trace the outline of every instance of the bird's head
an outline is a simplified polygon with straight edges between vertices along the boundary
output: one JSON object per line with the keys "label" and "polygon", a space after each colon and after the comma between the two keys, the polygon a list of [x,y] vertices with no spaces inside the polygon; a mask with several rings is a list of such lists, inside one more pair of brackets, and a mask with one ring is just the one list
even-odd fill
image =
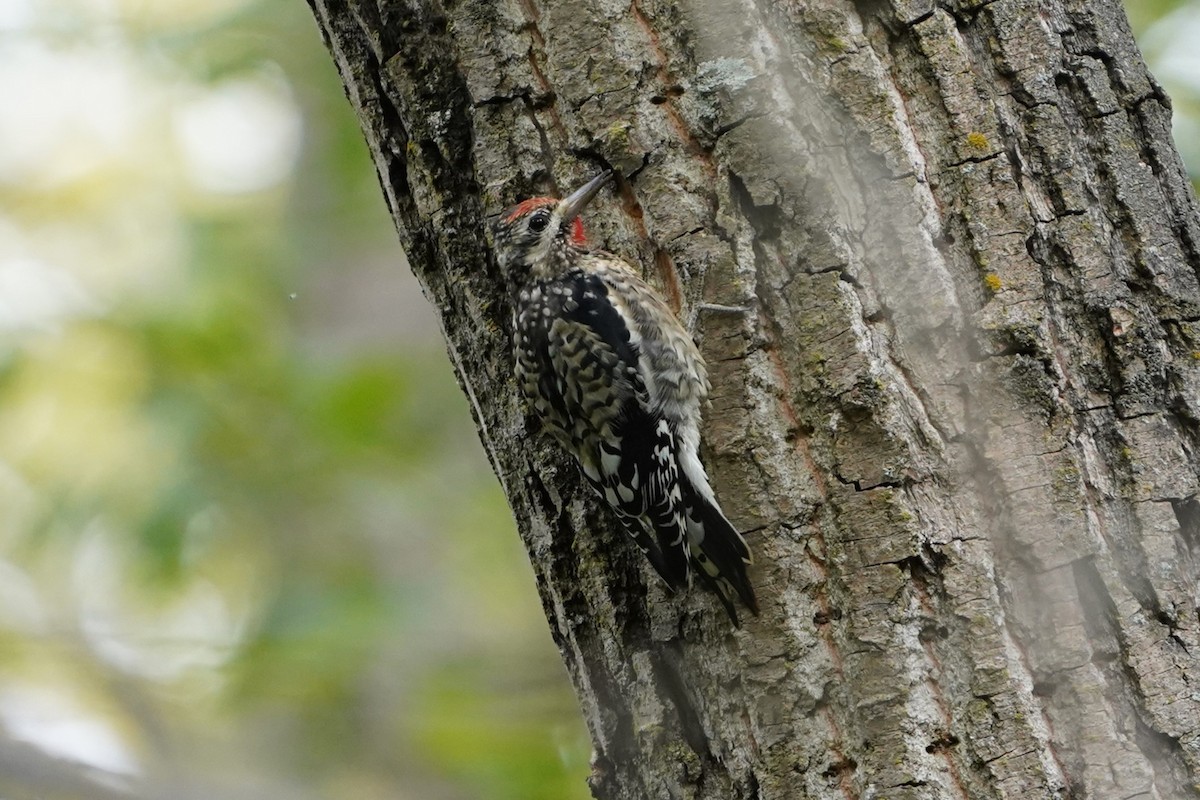
{"label": "bird's head", "polygon": [[551,277],[572,262],[571,255],[586,249],[583,226],[579,214],[612,177],[612,171],[604,171],[562,200],[551,197],[537,197],[528,199],[505,210],[493,226],[494,246],[500,266],[505,273],[521,277],[530,272],[541,273],[546,277]]}

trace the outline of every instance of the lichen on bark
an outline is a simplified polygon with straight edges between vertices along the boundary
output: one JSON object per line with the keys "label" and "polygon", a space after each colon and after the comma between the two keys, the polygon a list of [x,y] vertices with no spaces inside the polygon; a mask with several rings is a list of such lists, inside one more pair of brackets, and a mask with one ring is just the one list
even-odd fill
{"label": "lichen on bark", "polygon": [[[870,798],[1193,797],[1200,777],[1196,584],[1200,290],[1196,202],[1169,137],[1170,104],[1143,65],[1117,0],[790,1],[310,0],[363,127],[408,259],[442,318],[448,350],[531,557],[550,627],[576,687],[597,751],[592,787],[598,798]],[[560,453],[537,436],[511,385],[508,306],[484,236],[486,217],[517,197],[573,187],[605,165],[630,176],[588,216],[592,239],[640,264],[694,330],[713,372],[703,451],[726,511],[749,535],[763,615],[734,631],[703,592],[668,599]]]}

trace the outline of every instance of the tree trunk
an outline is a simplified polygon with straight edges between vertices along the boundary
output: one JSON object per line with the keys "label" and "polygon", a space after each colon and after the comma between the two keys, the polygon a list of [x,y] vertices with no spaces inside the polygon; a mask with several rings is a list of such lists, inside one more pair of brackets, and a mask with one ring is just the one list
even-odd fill
{"label": "tree trunk", "polygon": [[[1200,427],[1200,233],[1194,197],[1169,135],[1169,102],[1142,64],[1118,0],[353,0],[310,0],[367,138],[409,261],[439,311],[454,364],[533,561],[547,617],[577,691],[597,750],[591,782],[597,798],[1175,798],[1200,796],[1200,621],[1197,614]],[[488,217],[516,198],[571,189],[608,164],[632,177],[588,211],[590,239],[640,263],[694,331],[714,378],[703,451],[722,505],[756,552],[752,574],[764,611],[736,631],[704,591],[669,599],[566,457],[536,431],[511,382],[510,308],[485,238]]]}

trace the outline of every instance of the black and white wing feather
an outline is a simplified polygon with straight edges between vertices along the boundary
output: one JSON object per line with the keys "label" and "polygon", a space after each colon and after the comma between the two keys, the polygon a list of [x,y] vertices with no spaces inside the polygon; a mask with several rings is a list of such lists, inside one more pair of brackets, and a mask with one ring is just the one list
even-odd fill
{"label": "black and white wing feather", "polygon": [[551,433],[576,457],[587,480],[617,513],[623,524],[668,586],[675,590],[688,583],[690,560],[685,506],[674,449],[674,433],[670,421],[651,408],[631,325],[611,299],[602,280],[582,272],[571,272],[554,282],[533,287],[519,298],[518,315],[527,314],[524,324],[518,321],[518,368],[525,393]]}

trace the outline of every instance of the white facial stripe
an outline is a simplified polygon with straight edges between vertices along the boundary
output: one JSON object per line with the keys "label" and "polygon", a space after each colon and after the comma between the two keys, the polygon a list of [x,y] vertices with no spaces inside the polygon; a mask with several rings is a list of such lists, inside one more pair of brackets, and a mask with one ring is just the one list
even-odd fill
{"label": "white facial stripe", "polygon": [[533,264],[547,257],[556,238],[562,221],[560,212],[556,209],[551,216],[550,223],[540,235],[534,247],[529,250],[527,255],[528,263]]}

